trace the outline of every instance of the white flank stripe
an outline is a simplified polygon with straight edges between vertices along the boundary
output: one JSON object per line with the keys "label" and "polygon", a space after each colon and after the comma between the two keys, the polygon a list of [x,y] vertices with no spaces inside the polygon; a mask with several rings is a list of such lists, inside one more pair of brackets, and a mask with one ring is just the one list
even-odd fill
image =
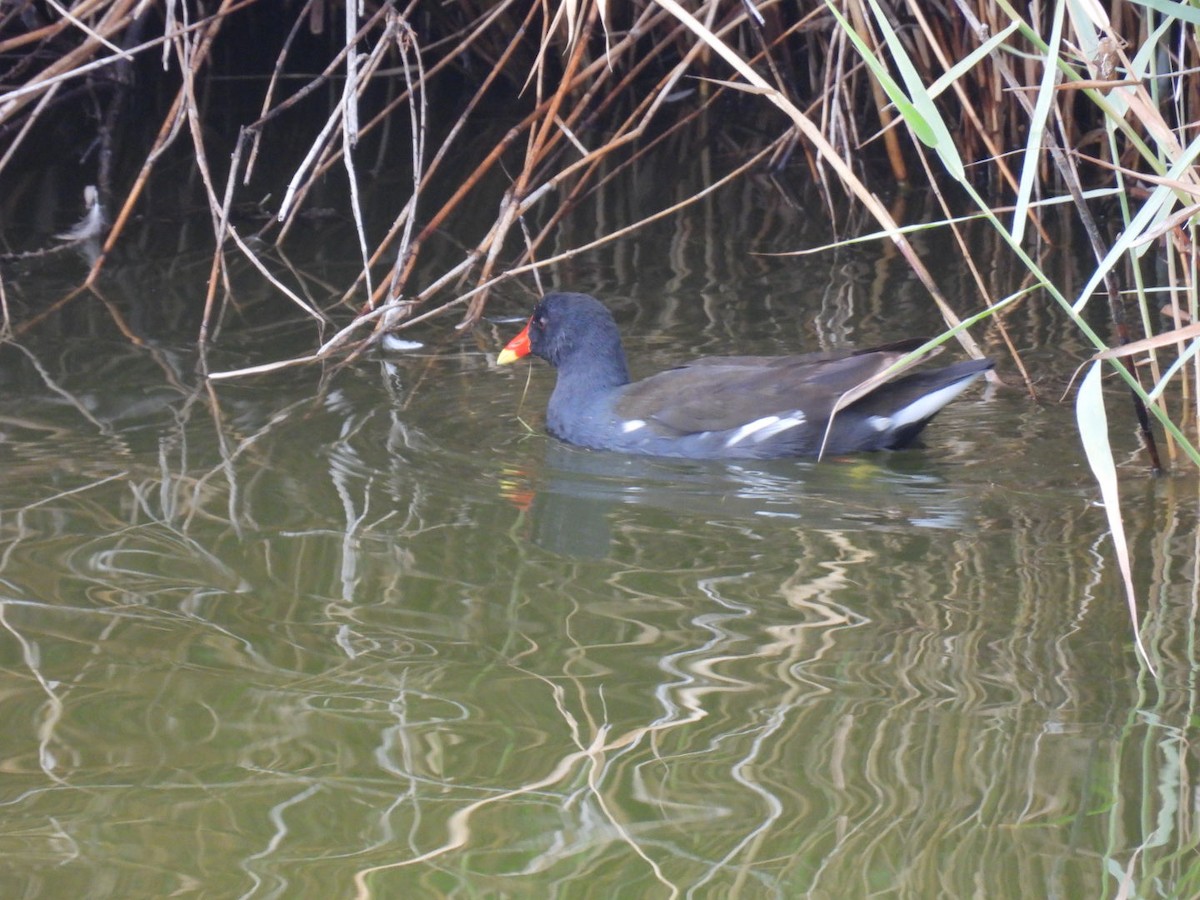
{"label": "white flank stripe", "polygon": [[780,421],[780,417],[776,416],[767,416],[748,423],[738,428],[725,442],[725,447],[731,447],[762,429],[771,427]]}
{"label": "white flank stripe", "polygon": [[927,419],[949,403],[969,386],[975,377],[968,377],[919,398],[907,406],[895,412],[891,418],[894,427],[901,427]]}
{"label": "white flank stripe", "polygon": [[643,420],[627,420],[622,423],[621,428],[622,432],[628,434],[643,428],[647,423]]}
{"label": "white flank stripe", "polygon": [[759,443],[772,436],[781,432],[800,425],[804,423],[805,417],[803,413],[796,411],[768,426],[764,427],[754,434],[752,439],[755,443]]}

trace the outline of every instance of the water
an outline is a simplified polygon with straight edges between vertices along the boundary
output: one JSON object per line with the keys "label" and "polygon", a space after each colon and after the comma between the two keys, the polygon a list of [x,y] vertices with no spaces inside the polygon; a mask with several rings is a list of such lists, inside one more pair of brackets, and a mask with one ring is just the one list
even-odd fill
{"label": "water", "polygon": [[[721,463],[636,459],[563,447],[540,430],[552,375],[542,364],[497,369],[493,355],[517,326],[497,323],[463,336],[445,319],[409,333],[424,346],[322,372],[312,367],[210,386],[196,375],[193,312],[164,313],[160,278],[179,286],[177,261],[108,290],[146,344],[131,345],[100,304],[0,349],[0,661],[2,680],[0,890],[9,897],[675,896],[812,897],[1184,897],[1200,892],[1195,840],[1196,482],[1190,471],[1149,478],[1118,391],[1109,398],[1147,641],[1160,677],[1154,680],[1136,661],[1119,575],[1068,405],[1056,402],[1082,352],[1053,311],[1031,302],[1006,322],[1036,367],[1045,401],[1034,405],[1017,389],[969,392],[933,423],[923,450],[821,462]],[[772,352],[880,340],[937,328],[903,264],[873,248],[806,261],[745,256],[746,230],[715,228],[745,215],[748,193],[580,260],[558,283],[610,298],[640,374],[707,352]],[[218,370],[311,350],[310,326],[260,327],[280,314],[276,299],[246,288],[209,361]],[[489,311],[518,316],[529,296],[514,288]],[[979,333],[1014,385],[994,328]],[[31,273],[19,299],[48,302]],[[810,239],[802,221],[778,245]],[[998,295],[1017,275],[992,271]]]}

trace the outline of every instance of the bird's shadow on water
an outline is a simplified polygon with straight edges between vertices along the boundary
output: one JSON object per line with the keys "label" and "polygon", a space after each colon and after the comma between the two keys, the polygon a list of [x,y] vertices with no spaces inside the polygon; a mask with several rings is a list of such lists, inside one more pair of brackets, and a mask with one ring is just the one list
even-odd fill
{"label": "bird's shadow on water", "polygon": [[675,515],[681,522],[777,520],[813,530],[858,529],[901,531],[922,528],[961,530],[970,526],[973,497],[970,487],[956,487],[952,479],[952,465],[926,456],[919,450],[874,453],[816,461],[806,459],[707,461],[656,458],[587,450],[552,441],[547,446],[542,470],[535,478],[529,507],[532,542],[548,551],[572,557],[602,558],[610,554],[612,514],[623,506],[640,506]]}

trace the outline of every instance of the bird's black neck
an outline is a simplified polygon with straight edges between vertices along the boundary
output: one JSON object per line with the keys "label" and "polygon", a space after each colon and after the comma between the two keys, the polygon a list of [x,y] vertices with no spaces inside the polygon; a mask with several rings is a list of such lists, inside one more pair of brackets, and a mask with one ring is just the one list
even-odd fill
{"label": "bird's black neck", "polygon": [[587,393],[615,388],[629,383],[631,379],[623,349],[619,345],[603,353],[593,353],[583,349],[558,367],[555,393]]}

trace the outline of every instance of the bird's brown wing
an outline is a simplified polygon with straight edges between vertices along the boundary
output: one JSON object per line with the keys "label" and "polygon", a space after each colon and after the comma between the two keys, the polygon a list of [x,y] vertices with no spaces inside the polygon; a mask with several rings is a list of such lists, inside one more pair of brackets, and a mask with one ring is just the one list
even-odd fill
{"label": "bird's brown wing", "polygon": [[881,372],[923,343],[919,338],[864,351],[821,353],[781,357],[709,357],[653,376],[628,386],[617,404],[617,413],[626,419],[647,421],[663,432],[681,434],[734,429],[764,417],[801,410],[810,423],[824,422],[839,395]]}

